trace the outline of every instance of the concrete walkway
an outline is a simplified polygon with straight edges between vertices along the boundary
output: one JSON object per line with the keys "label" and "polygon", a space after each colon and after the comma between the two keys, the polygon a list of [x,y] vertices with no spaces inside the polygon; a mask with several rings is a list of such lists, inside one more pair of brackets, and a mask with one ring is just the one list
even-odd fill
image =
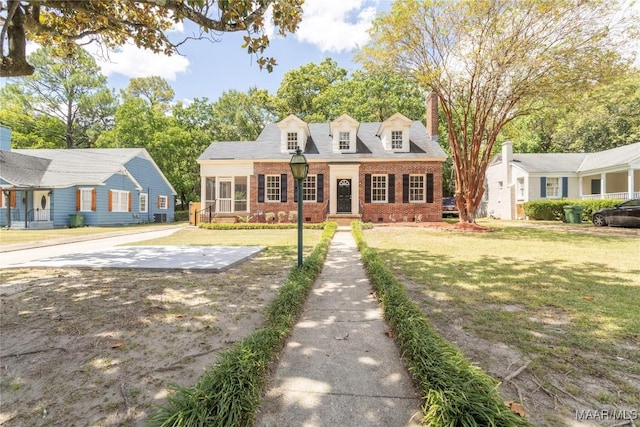
{"label": "concrete walkway", "polygon": [[268,427],[303,426],[312,427],[411,426],[418,425],[421,417],[420,402],[395,343],[386,333],[388,329],[379,306],[372,294],[372,290],[353,237],[349,228],[339,228],[332,241],[325,264],[306,303],[303,314],[281,355],[280,361],[264,397],[254,425]]}

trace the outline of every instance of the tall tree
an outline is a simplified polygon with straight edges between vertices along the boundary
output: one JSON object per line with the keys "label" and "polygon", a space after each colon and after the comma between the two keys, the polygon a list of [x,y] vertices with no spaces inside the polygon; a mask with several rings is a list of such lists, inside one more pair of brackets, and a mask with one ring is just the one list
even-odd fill
{"label": "tall tree", "polygon": [[165,110],[174,99],[175,93],[173,89],[166,80],[159,76],[149,76],[151,77],[134,78],[130,79],[128,86],[121,91],[121,95],[124,100],[133,97],[140,98],[147,102],[151,107]]}
{"label": "tall tree", "polygon": [[65,127],[64,139],[66,148],[88,147],[93,144],[98,133],[108,127],[115,108],[116,100],[106,85],[106,77],[102,74],[94,59],[87,53],[81,49],[68,56],[55,58],[51,48],[42,48],[31,54],[28,59],[36,68],[36,72],[30,76],[17,78],[9,87],[13,87],[23,105],[24,110],[36,115],[43,115],[57,118],[63,122]]}
{"label": "tall tree", "polygon": [[34,71],[33,66],[27,61],[25,51],[27,40],[32,40],[47,46],[55,46],[59,54],[64,55],[74,50],[78,43],[85,44],[95,42],[111,47],[119,46],[131,39],[139,46],[158,52],[169,54],[175,53],[184,41],[172,42],[166,32],[176,23],[189,20],[199,26],[202,32],[198,38],[211,38],[205,34],[243,31],[247,33],[242,47],[250,54],[255,56],[260,68],[265,67],[270,71],[276,63],[275,59],[261,56],[269,44],[265,14],[270,8],[272,23],[279,35],[295,32],[302,16],[302,0],[249,0],[245,1],[213,0],[101,0],[79,1],[34,0],[2,0],[0,4],[1,22],[0,42],[2,57],[0,65],[0,77],[31,75]]}
{"label": "tall tree", "polygon": [[[614,74],[620,61],[615,49],[637,35],[631,25],[615,19],[621,3],[613,1],[576,2],[549,0],[468,0],[452,1],[430,0],[397,0],[389,13],[374,21],[371,40],[359,58],[368,67],[394,71],[414,78],[422,87],[437,93],[445,117],[449,143],[455,170],[457,204],[462,222],[473,222],[484,191],[483,184],[487,166],[493,154],[494,144],[504,126],[516,117],[528,113],[525,102],[535,98],[587,87]],[[613,30],[627,30],[625,37]]]}
{"label": "tall tree", "polygon": [[277,91],[277,110],[281,120],[290,114],[294,114],[303,120],[310,122],[325,120],[322,114],[316,111],[313,102],[316,97],[331,86],[346,79],[347,70],[338,66],[337,61],[327,58],[318,64],[310,63],[302,66],[298,69],[287,71]]}
{"label": "tall tree", "polygon": [[213,105],[211,121],[214,139],[218,141],[250,141],[256,139],[266,124],[277,120],[274,104],[275,100],[266,90],[262,90],[252,87],[245,93],[233,90],[225,91]]}
{"label": "tall tree", "polygon": [[321,121],[332,120],[345,113],[362,122],[369,122],[384,121],[392,115],[399,112],[414,120],[425,120],[425,99],[424,94],[413,80],[391,73],[378,73],[374,74],[361,71],[356,71],[346,78],[335,82],[320,92],[312,101],[314,113]]}

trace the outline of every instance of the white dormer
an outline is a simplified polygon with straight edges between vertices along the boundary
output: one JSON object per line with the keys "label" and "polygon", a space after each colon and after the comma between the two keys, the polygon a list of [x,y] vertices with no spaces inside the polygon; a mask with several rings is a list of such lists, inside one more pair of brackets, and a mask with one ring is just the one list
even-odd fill
{"label": "white dormer", "polygon": [[281,121],[277,123],[281,133],[281,153],[291,153],[295,151],[298,146],[304,152],[306,147],[306,143],[310,133],[308,124],[296,116],[292,114]]}
{"label": "white dormer", "polygon": [[380,124],[377,134],[380,138],[385,151],[400,152],[410,152],[409,131],[412,121],[408,118],[400,113],[396,113]]}
{"label": "white dormer", "polygon": [[357,131],[360,123],[347,114],[343,114],[335,120],[330,123],[330,130],[332,138],[332,151],[335,153],[356,153]]}

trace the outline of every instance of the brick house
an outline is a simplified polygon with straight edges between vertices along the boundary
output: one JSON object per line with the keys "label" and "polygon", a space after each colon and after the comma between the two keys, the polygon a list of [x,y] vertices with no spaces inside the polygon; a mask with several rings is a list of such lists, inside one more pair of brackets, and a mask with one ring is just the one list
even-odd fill
{"label": "brick house", "polygon": [[292,114],[276,124],[268,124],[254,142],[213,142],[198,159],[201,173],[201,221],[209,221],[219,218],[251,217],[251,221],[292,222],[297,220],[297,195],[295,182],[288,164],[295,149],[300,147],[309,164],[308,176],[303,183],[304,222],[360,219],[367,222],[441,221],[442,165],[447,157],[437,142],[437,102],[428,96],[426,128],[420,121],[412,121],[398,112],[383,122],[359,123],[346,113],[329,123],[307,123]]}

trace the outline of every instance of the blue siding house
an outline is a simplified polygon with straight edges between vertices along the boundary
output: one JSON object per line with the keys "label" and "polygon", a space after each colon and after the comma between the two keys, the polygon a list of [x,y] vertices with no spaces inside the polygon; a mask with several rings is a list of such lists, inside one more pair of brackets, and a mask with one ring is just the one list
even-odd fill
{"label": "blue siding house", "polygon": [[83,225],[100,226],[174,221],[175,191],[146,150],[142,148],[121,149],[28,149],[0,150],[0,226],[15,228],[58,228]]}

